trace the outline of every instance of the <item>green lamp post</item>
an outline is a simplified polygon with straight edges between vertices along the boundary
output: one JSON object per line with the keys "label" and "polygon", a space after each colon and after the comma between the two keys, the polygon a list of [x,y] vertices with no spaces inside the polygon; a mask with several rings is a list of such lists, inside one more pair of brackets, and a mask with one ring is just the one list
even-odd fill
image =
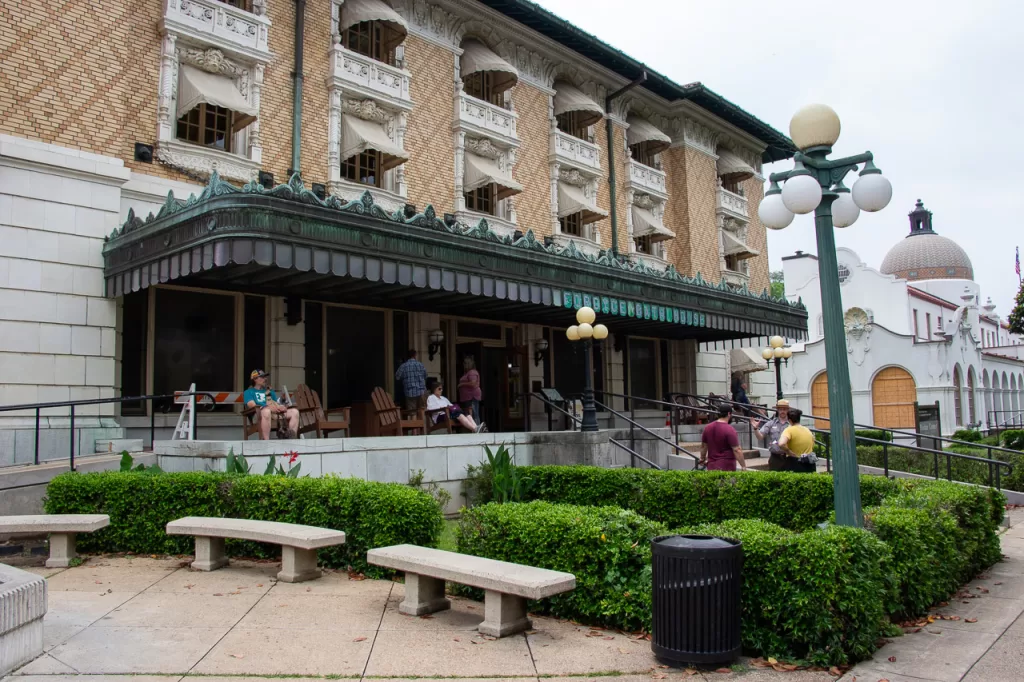
{"label": "green lamp post", "polygon": [[[827,158],[839,136],[841,126],[837,114],[827,105],[815,104],[800,109],[790,121],[790,136],[800,151],[794,155],[794,170],[772,174],[769,179],[771,184],[759,208],[760,221],[770,229],[783,229],[791,223],[795,214],[807,214],[814,210],[823,318],[830,415],[836,520],[839,524],[858,527],[863,526],[849,369],[833,227],[845,228],[855,223],[861,209],[872,213],[886,207],[892,196],[892,186],[873,163],[873,155],[869,152],[838,159]],[[862,163],[862,168],[851,192],[842,182],[847,173],[856,171]]]}

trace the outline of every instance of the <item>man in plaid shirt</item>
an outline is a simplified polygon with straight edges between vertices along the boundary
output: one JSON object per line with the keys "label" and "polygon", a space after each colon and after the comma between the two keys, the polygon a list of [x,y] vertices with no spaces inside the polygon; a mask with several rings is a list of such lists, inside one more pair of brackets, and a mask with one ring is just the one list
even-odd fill
{"label": "man in plaid shirt", "polygon": [[417,353],[416,349],[409,349],[406,360],[398,368],[395,375],[395,380],[401,382],[403,388],[405,408],[408,413],[424,408],[426,388],[426,369],[417,359]]}

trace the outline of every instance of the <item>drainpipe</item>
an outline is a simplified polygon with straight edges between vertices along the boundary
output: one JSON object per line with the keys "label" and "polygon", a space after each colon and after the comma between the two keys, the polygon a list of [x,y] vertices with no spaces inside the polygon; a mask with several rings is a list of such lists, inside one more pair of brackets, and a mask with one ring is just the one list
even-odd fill
{"label": "drainpipe", "polygon": [[306,0],[295,0],[295,37],[293,81],[293,115],[292,138],[292,156],[291,167],[288,172],[289,176],[301,172],[301,128],[303,85],[303,54],[304,20]]}
{"label": "drainpipe", "polygon": [[609,172],[609,183],[611,207],[610,208],[612,244],[611,251],[613,259],[618,259],[618,230],[616,206],[616,171],[614,157],[614,146],[613,123],[611,119],[612,102],[630,90],[646,81],[647,77],[646,71],[642,71],[640,75],[630,83],[607,96],[605,101]]}

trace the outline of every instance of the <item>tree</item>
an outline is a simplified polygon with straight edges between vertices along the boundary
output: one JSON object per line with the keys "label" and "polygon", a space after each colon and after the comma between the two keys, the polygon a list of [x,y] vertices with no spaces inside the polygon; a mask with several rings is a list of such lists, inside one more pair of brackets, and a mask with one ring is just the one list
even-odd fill
{"label": "tree", "polygon": [[1009,332],[1016,334],[1024,334],[1024,283],[1022,283],[1015,300],[1015,305],[1008,318]]}
{"label": "tree", "polygon": [[770,293],[772,297],[779,298],[785,298],[784,272],[781,270],[770,272]]}

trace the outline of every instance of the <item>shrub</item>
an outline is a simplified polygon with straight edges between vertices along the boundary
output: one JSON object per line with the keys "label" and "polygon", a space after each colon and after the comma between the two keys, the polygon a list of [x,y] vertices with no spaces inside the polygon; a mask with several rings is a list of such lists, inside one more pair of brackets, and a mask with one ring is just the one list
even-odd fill
{"label": "shrub", "polygon": [[892,436],[891,432],[883,430],[867,429],[855,431],[855,436],[859,438],[866,438],[875,440],[891,442],[892,440]]}
{"label": "shrub", "polygon": [[1024,430],[1006,430],[1001,435],[1001,441],[1004,447],[1020,451],[1024,451]]}
{"label": "shrub", "polygon": [[875,648],[875,643],[881,634],[885,614],[884,603],[889,591],[886,574],[891,555],[885,544],[867,531],[837,526],[798,533],[758,520],[731,520],[716,524],[704,524],[679,531],[735,538],[741,541],[744,547],[742,636],[744,647],[775,658],[802,659],[818,665],[840,665],[867,657]]}
{"label": "shrub", "polygon": [[983,437],[979,430],[971,429],[959,429],[952,434],[952,439],[969,442],[980,442]]}
{"label": "shrub", "polygon": [[665,533],[665,527],[638,514],[615,507],[576,506],[535,501],[528,503],[488,504],[464,511],[456,531],[458,552],[573,573],[576,577],[576,590],[532,603],[531,610],[585,623],[629,630],[649,629],[651,617],[651,539]]}
{"label": "shrub", "polygon": [[[436,546],[444,522],[438,505],[428,493],[405,486],[331,477],[298,479],[278,476],[238,476],[216,473],[166,473],[159,475],[113,472],[81,474],[71,472],[57,477],[49,483],[45,505],[46,513],[108,513],[112,524],[99,532],[79,536],[79,548],[86,551],[131,552],[142,554],[185,554],[193,552],[193,540],[186,536],[169,536],[164,532],[167,522],[187,516],[236,517],[303,524],[346,531],[346,544],[321,550],[318,556],[324,565],[341,568],[351,567],[377,576],[384,573],[366,564],[366,553],[369,548],[405,543]],[[274,556],[280,547],[239,541],[228,541],[229,555]]]}
{"label": "shrub", "polygon": [[[611,469],[577,466],[534,466],[523,468],[524,478],[529,481],[529,498],[561,503],[592,506],[613,505],[628,509],[672,527],[717,522],[733,518],[758,518],[795,530],[808,529],[828,519],[833,506],[832,477],[823,475],[796,474],[785,472],[724,472],[662,471],[646,469]],[[897,491],[897,484],[882,477],[865,476],[861,478],[862,497],[866,506],[879,504],[884,495]]]}

